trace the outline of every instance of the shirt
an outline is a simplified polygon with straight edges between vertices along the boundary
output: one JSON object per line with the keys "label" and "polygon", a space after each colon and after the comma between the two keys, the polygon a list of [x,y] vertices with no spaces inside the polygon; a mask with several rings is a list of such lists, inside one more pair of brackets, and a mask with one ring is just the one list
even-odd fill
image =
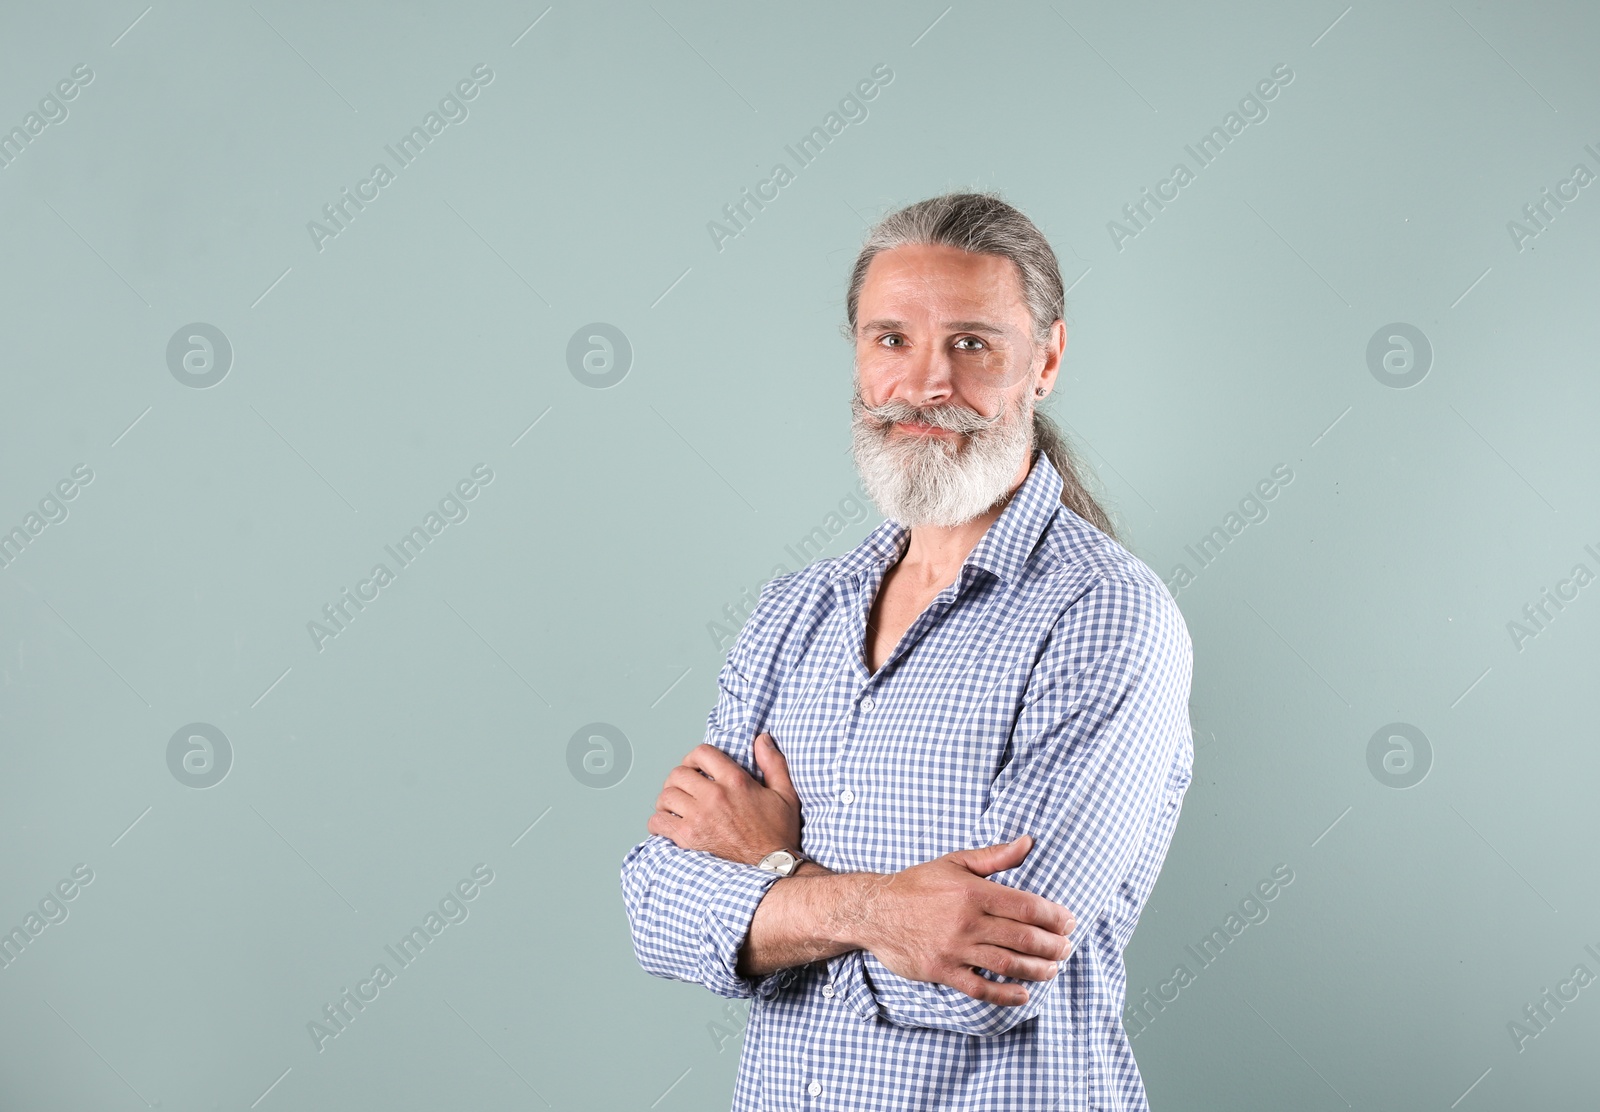
{"label": "shirt", "polygon": [[[863,661],[867,617],[885,573],[905,552],[911,531],[888,518],[848,553],[769,580],[721,669],[705,736],[759,780],[752,740],[765,729],[783,753],[802,806],[802,851],[833,871],[892,873],[957,850],[1003,843],[1028,832],[1035,844],[1021,864],[987,878],[1058,901],[1074,914],[1073,950],[1052,980],[1026,982],[1031,998],[1019,1007],[983,1002],[947,985],[902,978],[863,949],[755,978],[739,977],[736,966],[755,908],[779,875],[651,835],[626,852],[620,877],[636,958],[650,975],[699,983],[723,998],[752,997],[732,1103],[733,1112],[792,1110],[1147,1110],[1146,1092],[1122,1024],[1126,977],[1122,956],[1167,852],[1193,767],[1189,713],[1193,645],[1173,595],[1148,566],[1059,501],[1063,481],[1044,453],[1037,451],[1027,478],[966,558],[956,579],[930,602],[875,674]],[[991,980],[1015,984],[1022,979],[980,970]]]}

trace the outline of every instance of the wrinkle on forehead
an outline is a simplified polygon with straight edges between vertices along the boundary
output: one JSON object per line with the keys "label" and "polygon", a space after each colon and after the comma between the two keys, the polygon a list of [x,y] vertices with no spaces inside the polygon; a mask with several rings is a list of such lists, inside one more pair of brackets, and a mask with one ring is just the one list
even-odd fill
{"label": "wrinkle on forehead", "polygon": [[974,253],[941,246],[912,245],[881,252],[870,262],[857,308],[865,319],[936,319],[946,321],[986,320],[1006,330],[1007,335],[1026,334],[1027,307],[1022,295],[1015,264],[1001,256]]}

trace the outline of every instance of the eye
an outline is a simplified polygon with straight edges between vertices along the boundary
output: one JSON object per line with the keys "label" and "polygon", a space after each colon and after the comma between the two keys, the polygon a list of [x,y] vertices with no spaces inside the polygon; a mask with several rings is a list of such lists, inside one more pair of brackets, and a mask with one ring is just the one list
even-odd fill
{"label": "eye", "polygon": [[959,338],[956,342],[958,344],[964,343],[969,341],[974,344],[978,347],[966,348],[960,350],[973,351],[980,350],[987,346],[983,341],[973,336],[964,336]]}
{"label": "eye", "polygon": [[[879,338],[878,342],[880,346],[884,344],[884,341],[891,339],[896,339],[903,340],[903,337],[897,333],[887,333]],[[899,344],[890,346],[904,346]]]}

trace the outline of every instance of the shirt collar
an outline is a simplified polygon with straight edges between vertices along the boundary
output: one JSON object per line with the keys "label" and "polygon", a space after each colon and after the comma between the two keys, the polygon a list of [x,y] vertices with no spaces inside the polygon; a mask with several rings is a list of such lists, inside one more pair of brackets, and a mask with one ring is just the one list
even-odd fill
{"label": "shirt collar", "polygon": [[[1007,583],[1019,577],[1029,557],[1059,507],[1063,481],[1045,453],[1037,450],[1029,475],[963,562],[963,575],[967,566],[980,567]],[[847,575],[858,579],[874,565],[885,567],[900,559],[909,543],[910,529],[892,519],[885,519],[858,546],[835,561],[830,573],[835,580]]]}

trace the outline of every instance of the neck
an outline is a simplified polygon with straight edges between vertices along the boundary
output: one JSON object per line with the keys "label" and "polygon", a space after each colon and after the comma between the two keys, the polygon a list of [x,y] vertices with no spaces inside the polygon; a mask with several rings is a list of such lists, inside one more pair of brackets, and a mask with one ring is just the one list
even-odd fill
{"label": "neck", "polygon": [[1001,516],[1011,499],[1025,482],[1037,453],[1031,449],[1025,456],[1002,500],[979,516],[954,526],[919,526],[911,528],[908,546],[898,565],[900,572],[910,576],[913,583],[929,589],[953,582],[966,558],[996,520]]}

